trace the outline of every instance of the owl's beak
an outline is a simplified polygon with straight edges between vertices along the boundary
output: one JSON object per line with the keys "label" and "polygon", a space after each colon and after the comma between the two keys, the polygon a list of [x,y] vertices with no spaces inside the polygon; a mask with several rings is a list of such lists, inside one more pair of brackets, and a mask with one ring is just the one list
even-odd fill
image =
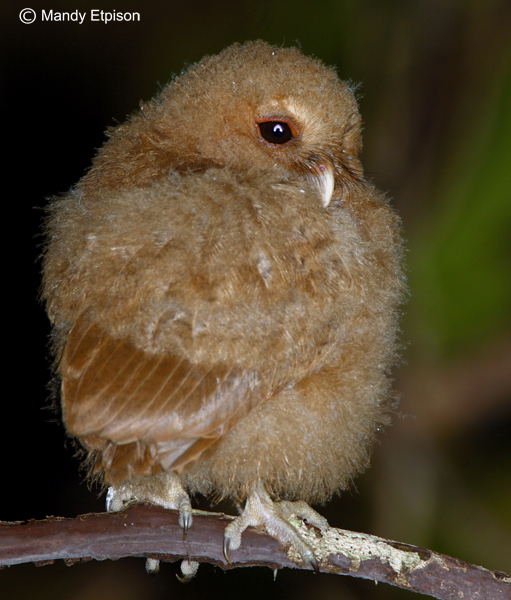
{"label": "owl's beak", "polygon": [[326,159],[319,163],[313,166],[313,179],[318,188],[322,202],[322,206],[326,208],[330,203],[334,189],[335,182],[334,173],[334,165],[330,160]]}

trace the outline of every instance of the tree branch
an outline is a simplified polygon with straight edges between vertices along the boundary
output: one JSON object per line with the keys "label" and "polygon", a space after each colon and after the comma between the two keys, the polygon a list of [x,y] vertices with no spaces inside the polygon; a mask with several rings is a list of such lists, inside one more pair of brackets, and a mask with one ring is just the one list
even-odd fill
{"label": "tree branch", "polygon": [[[296,568],[308,568],[292,548],[286,549],[273,538],[252,528],[244,532],[240,549],[231,552],[232,565],[226,562],[222,550],[223,533],[226,525],[232,518],[222,514],[194,511],[194,522],[185,542],[176,512],[149,505],[133,505],[121,513],[91,513],[72,519],[49,517],[45,520],[25,523],[0,522],[0,567],[30,562],[40,565],[50,564],[61,558],[68,566],[80,561],[112,559],[133,556],[153,558],[171,562],[183,559],[212,563],[224,569],[246,566],[266,566],[274,570],[285,567]],[[463,598],[474,600],[503,600],[511,598],[511,577],[498,571],[490,571],[432,551],[364,534],[332,528],[322,533],[298,520],[295,524],[304,538],[313,546],[322,572],[348,575],[382,582],[444,600]]]}

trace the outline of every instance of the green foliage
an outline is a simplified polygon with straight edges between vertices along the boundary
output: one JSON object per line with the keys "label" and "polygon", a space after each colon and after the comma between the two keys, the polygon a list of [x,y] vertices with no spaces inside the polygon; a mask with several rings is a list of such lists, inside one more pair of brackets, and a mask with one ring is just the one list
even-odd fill
{"label": "green foliage", "polygon": [[416,224],[415,235],[411,240],[411,278],[414,297],[412,304],[418,340],[437,358],[476,344],[493,335],[502,333],[502,329],[511,326],[511,73],[507,59],[502,68],[497,70],[493,89],[484,90],[483,107],[466,125],[465,135],[456,141],[451,154],[445,157],[438,185],[433,191],[431,202],[434,207],[425,220]]}

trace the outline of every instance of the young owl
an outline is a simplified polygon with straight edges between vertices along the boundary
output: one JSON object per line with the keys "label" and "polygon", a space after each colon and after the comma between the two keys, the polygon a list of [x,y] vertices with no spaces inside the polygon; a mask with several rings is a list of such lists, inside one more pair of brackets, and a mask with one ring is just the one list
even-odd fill
{"label": "young owl", "polygon": [[189,493],[246,502],[242,514],[225,529],[225,555],[239,547],[242,532],[249,525],[260,525],[283,543],[292,544],[307,563],[317,566],[313,553],[288,520],[293,513],[324,529],[329,524],[305,503],[322,503],[345,487],[367,465],[375,432],[388,421],[390,401],[389,371],[395,361],[398,308],[403,294],[400,223],[385,197],[365,178],[358,156],[361,149],[361,121],[353,92],[330,68],[292,48],[278,48],[259,41],[233,46],[190,67],[123,124],[108,130],[108,140],[98,153],[89,172],[64,196],[52,200],[47,217],[42,294],[52,323],[56,371],[61,380],[61,412],[67,431],[88,453],[89,470],[108,486],[108,510],[117,510],[132,499],[149,501],[178,510],[185,533],[193,522]]}

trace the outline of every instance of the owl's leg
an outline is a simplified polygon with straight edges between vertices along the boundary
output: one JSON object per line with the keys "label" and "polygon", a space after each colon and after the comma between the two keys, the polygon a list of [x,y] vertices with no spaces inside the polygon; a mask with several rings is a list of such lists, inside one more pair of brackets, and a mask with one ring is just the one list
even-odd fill
{"label": "owl's leg", "polygon": [[291,544],[301,556],[303,561],[313,567],[317,571],[318,565],[312,549],[301,537],[290,522],[292,514],[304,519],[323,531],[329,527],[327,520],[314,510],[306,503],[302,501],[294,502],[273,502],[261,481],[252,487],[242,514],[226,527],[224,534],[224,551],[225,559],[229,562],[229,551],[237,549],[241,543],[241,535],[248,526],[263,526],[270,535],[274,537],[283,544]]}
{"label": "owl's leg", "polygon": [[[183,539],[185,539],[192,522],[192,510],[189,497],[178,476],[173,473],[164,473],[155,475],[135,477],[121,484],[109,487],[106,498],[106,508],[108,512],[116,512],[122,510],[130,501],[149,502],[170,509],[179,510],[179,523],[183,530]],[[146,566],[147,573],[156,574],[159,569],[159,561],[154,559],[147,559]],[[183,571],[185,578],[188,574]]]}

